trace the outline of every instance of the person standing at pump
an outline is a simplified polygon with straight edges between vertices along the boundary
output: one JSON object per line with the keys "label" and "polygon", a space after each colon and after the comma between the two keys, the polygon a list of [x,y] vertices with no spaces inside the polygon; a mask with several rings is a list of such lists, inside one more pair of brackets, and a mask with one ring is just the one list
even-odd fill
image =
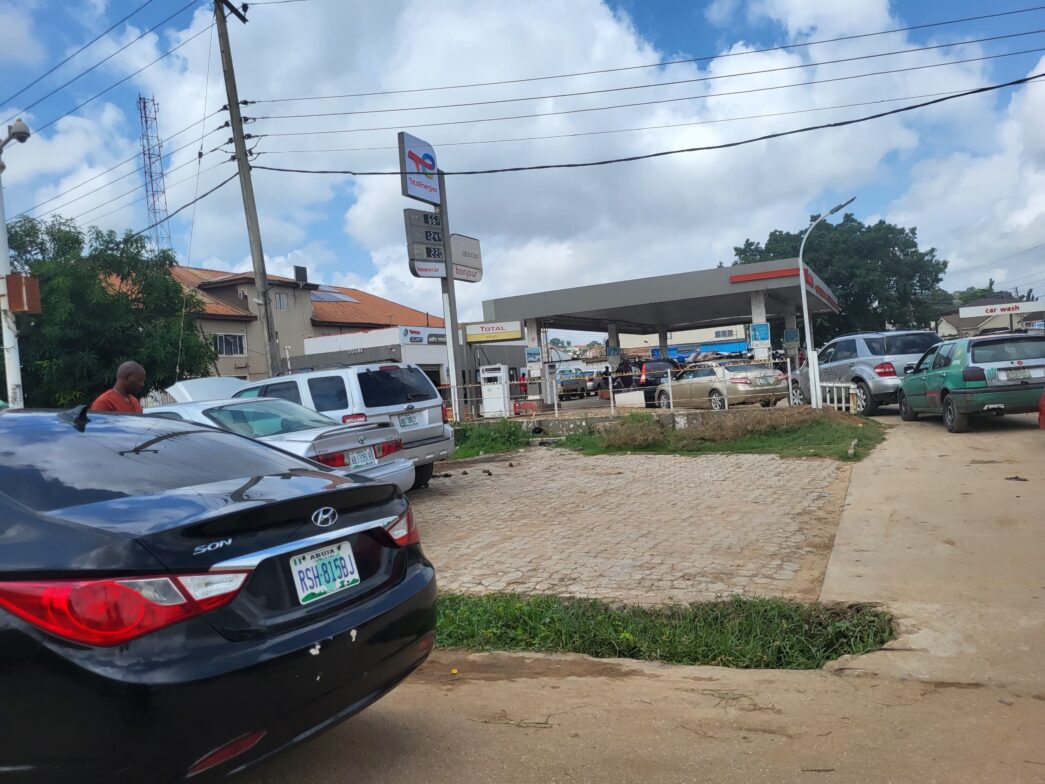
{"label": "person standing at pump", "polygon": [[142,365],[136,362],[128,361],[120,365],[117,371],[117,377],[113,388],[99,395],[91,405],[91,411],[121,413],[141,414],[143,410],[137,396],[141,394],[145,382],[146,372]]}

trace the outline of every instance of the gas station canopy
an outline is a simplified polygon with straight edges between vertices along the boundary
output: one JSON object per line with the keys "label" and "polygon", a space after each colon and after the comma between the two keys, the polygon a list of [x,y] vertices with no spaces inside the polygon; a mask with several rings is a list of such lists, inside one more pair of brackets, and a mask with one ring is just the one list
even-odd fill
{"label": "gas station canopy", "polygon": [[[778,260],[563,289],[483,301],[484,318],[488,321],[502,321],[536,319],[542,328],[600,332],[607,332],[612,324],[620,333],[649,334],[664,330],[683,330],[776,318],[791,319],[802,310],[797,259]],[[824,282],[806,266],[805,273],[809,310],[813,313],[838,313],[838,300]],[[763,300],[765,313],[760,313]]]}

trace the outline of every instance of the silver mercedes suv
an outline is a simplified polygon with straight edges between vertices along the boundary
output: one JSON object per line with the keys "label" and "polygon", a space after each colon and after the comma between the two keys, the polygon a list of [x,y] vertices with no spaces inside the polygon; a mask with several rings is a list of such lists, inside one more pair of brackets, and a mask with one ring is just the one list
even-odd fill
{"label": "silver mercedes suv", "polygon": [[[880,405],[896,403],[898,390],[907,364],[914,363],[931,347],[943,341],[936,333],[922,330],[867,332],[850,334],[837,337],[818,351],[821,384],[855,383],[857,392],[857,413],[863,416],[873,415]],[[800,403],[809,399],[809,379],[806,365],[802,365],[792,376],[792,401]]]}

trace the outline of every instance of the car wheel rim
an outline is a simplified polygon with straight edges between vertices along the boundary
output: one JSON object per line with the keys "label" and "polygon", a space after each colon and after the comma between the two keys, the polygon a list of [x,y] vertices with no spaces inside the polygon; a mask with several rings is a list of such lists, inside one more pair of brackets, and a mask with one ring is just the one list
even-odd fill
{"label": "car wheel rim", "polygon": [[723,406],[721,396],[717,395],[713,395],[711,398],[711,403],[713,410],[721,410]]}
{"label": "car wheel rim", "polygon": [[945,421],[949,424],[953,422],[953,414],[952,405],[950,401],[946,401],[944,407],[944,415]]}
{"label": "car wheel rim", "polygon": [[792,386],[791,393],[791,401],[793,405],[802,405],[804,401],[803,395],[801,389],[797,386]]}
{"label": "car wheel rim", "polygon": [[857,399],[858,409],[860,413],[866,412],[868,400],[866,391],[863,386],[859,385],[857,387]]}

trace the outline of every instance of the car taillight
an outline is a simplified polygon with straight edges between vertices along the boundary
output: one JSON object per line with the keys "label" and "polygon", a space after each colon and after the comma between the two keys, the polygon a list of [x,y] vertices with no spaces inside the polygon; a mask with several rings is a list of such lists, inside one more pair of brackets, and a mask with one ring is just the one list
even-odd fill
{"label": "car taillight", "polygon": [[101,647],[118,645],[224,605],[231,601],[243,586],[250,572],[229,572],[216,574],[118,579],[0,582],[0,607],[52,634],[80,643]]}
{"label": "car taillight", "polygon": [[444,402],[442,405],[442,420],[443,424],[449,424],[451,420],[450,413],[450,409],[447,403]]}
{"label": "car taillight", "polygon": [[895,367],[891,362],[884,362],[875,366],[874,371],[877,376],[882,377],[896,377],[897,375]]}
{"label": "car taillight", "polygon": [[641,370],[640,378],[639,383],[644,385],[646,382],[646,366],[647,365],[643,364]]}
{"label": "car taillight", "polygon": [[745,376],[730,376],[730,381],[735,384],[750,384],[751,382],[749,378]]}
{"label": "car taillight", "polygon": [[266,731],[258,731],[238,737],[204,756],[191,766],[185,778],[191,778],[245,753],[255,746],[265,735]]}
{"label": "car taillight", "polygon": [[387,525],[386,529],[397,545],[402,546],[406,546],[412,544],[420,544],[420,539],[419,532],[414,523],[412,514],[412,510],[409,506],[406,511],[393,522]]}
{"label": "car taillight", "polygon": [[970,366],[963,369],[962,376],[963,381],[986,381],[986,377],[984,369],[978,366]]}
{"label": "car taillight", "polygon": [[321,454],[316,457],[316,461],[329,467],[336,468],[346,467],[348,464],[344,452],[330,452],[332,453]]}
{"label": "car taillight", "polygon": [[399,438],[391,441],[374,445],[373,450],[376,458],[380,460],[402,450],[403,446],[403,442]]}
{"label": "car taillight", "polygon": [[342,415],[342,424],[350,424],[363,423],[367,422],[367,415],[362,413],[356,413],[358,414]]}

